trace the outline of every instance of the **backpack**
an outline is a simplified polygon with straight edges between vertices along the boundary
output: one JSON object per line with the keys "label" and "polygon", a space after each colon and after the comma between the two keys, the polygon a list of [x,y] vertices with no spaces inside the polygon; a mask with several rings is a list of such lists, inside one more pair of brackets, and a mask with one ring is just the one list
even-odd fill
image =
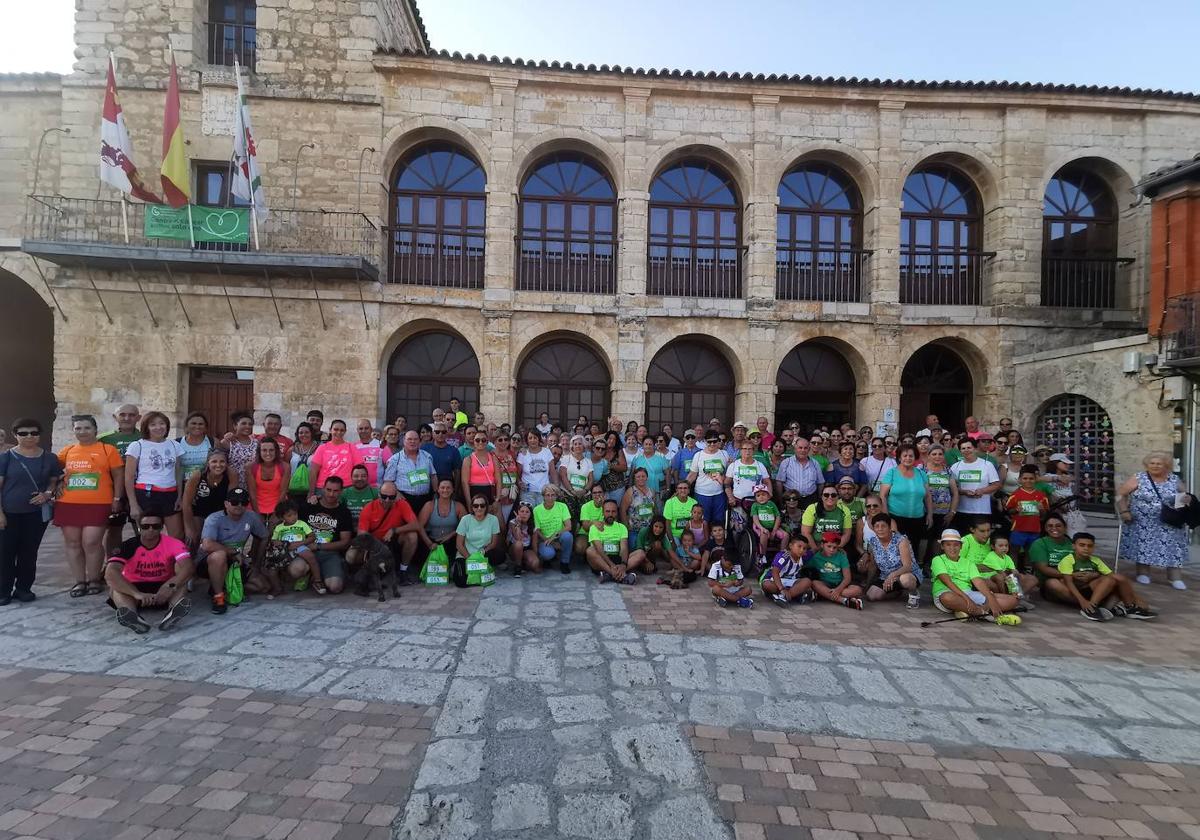
{"label": "backpack", "polygon": [[464,558],[456,556],[451,562],[449,570],[450,574],[450,578],[456,587],[463,588],[467,588],[467,573],[466,562]]}

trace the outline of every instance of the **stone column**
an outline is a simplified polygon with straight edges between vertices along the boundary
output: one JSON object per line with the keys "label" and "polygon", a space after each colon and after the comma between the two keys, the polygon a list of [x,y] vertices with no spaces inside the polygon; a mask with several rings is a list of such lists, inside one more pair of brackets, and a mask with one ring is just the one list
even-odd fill
{"label": "stone column", "polygon": [[515,389],[511,335],[511,310],[506,308],[494,309],[485,307],[482,311],[484,322],[484,349],[480,364],[480,407],[488,419],[514,417]]}
{"label": "stone column", "polygon": [[777,110],[779,96],[757,94],[752,97],[753,105],[753,168],[743,224],[743,237],[747,252],[744,274],[746,281],[746,295],[749,310],[774,311],[775,279],[776,223],[778,199],[778,188],[771,165],[777,152]]}
{"label": "stone column", "polygon": [[856,422],[858,426],[869,424],[873,426],[884,419],[884,409],[891,408],[896,410],[898,424],[901,392],[900,381],[907,358],[902,356],[900,351],[902,328],[897,324],[877,325],[874,332],[873,359],[869,367],[868,381],[858,383],[858,392],[856,400]]}
{"label": "stone column", "polygon": [[646,369],[650,360],[645,357],[645,334],[646,320],[643,312],[622,312],[617,313],[618,331],[617,364],[613,384],[612,413],[624,422],[632,419],[643,420],[645,413]]}
{"label": "stone column", "polygon": [[625,88],[624,169],[619,197],[619,248],[617,314],[618,332],[617,359],[612,386],[612,413],[626,422],[630,419],[643,419],[645,410],[645,374],[649,359],[645,358],[646,271],[648,220],[648,181],[652,173],[647,171],[646,130],[646,113],[651,90],[647,88]]}
{"label": "stone column", "polygon": [[514,246],[516,194],[517,190],[514,151],[515,95],[518,80],[504,77],[494,77],[490,80],[492,88],[492,128],[490,141],[493,169],[487,188],[485,278],[484,301],[487,306],[511,306],[514,287]]}
{"label": "stone column", "polygon": [[1011,107],[1005,110],[1002,149],[1002,168],[997,196],[991,197],[995,203],[985,218],[985,250],[998,252],[992,264],[989,302],[987,288],[984,300],[1003,312],[1003,308],[1040,305],[1040,289],[1046,110],[1042,108]]}
{"label": "stone column", "polygon": [[878,103],[878,147],[879,188],[874,212],[867,217],[868,228],[863,239],[873,251],[869,264],[869,290],[872,313],[876,319],[893,320],[898,317],[899,287],[900,206],[903,183],[901,169],[901,138],[903,102],[883,100]]}
{"label": "stone column", "polygon": [[767,417],[773,429],[775,422],[775,406],[777,390],[776,375],[782,357],[792,348],[776,346],[778,320],[772,317],[762,317],[770,312],[751,314],[747,321],[749,352],[741,359],[744,366],[743,381],[737,383],[735,404],[737,419],[747,423],[752,429],[757,416],[762,415]]}

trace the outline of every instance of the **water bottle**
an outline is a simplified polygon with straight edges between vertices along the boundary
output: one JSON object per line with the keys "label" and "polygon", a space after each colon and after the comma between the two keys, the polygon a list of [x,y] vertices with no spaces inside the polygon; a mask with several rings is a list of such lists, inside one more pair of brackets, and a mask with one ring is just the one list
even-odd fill
{"label": "water bottle", "polygon": [[1009,573],[1006,577],[1008,593],[1020,597],[1022,593],[1021,586],[1019,580],[1015,574]]}

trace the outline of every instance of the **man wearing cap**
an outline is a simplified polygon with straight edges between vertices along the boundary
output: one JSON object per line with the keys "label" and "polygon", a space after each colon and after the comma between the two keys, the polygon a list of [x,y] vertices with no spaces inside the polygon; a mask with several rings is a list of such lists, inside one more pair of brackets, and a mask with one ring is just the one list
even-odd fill
{"label": "man wearing cap", "polygon": [[742,421],[736,421],[731,428],[732,439],[724,448],[726,453],[731,460],[735,459],[739,456],[742,444],[747,438],[748,427]]}
{"label": "man wearing cap", "polygon": [[806,509],[817,502],[819,489],[824,483],[824,476],[819,466],[810,457],[811,446],[809,440],[799,435],[794,441],[794,454],[783,460],[775,477],[776,494],[781,498],[785,491],[795,491],[801,498],[801,507]]}
{"label": "man wearing cap", "polygon": [[[202,528],[196,566],[198,575],[209,578],[213,614],[224,614],[227,610],[225,583],[227,571],[232,564],[238,563],[245,567],[251,555],[247,545],[251,538],[264,541],[267,537],[266,525],[257,513],[246,508],[250,496],[243,487],[228,490],[224,503],[224,510],[215,512],[206,517]],[[339,482],[338,492],[340,493],[340,479],[330,478]]]}
{"label": "man wearing cap", "polygon": [[932,593],[935,606],[941,611],[958,615],[977,617],[989,616],[998,623],[1019,624],[1019,618],[1003,615],[1014,609],[1019,602],[1015,596],[1004,593],[994,593],[986,580],[972,561],[961,555],[962,537],[956,529],[946,529],[941,533],[940,542],[943,553],[933,558],[931,563]]}
{"label": "man wearing cap", "polygon": [[996,448],[996,441],[991,433],[984,431],[980,431],[975,440],[977,451],[980,457],[990,463],[999,470],[1000,462],[995,456]]}
{"label": "man wearing cap", "polygon": [[668,474],[669,486],[673,487],[690,472],[690,466],[693,459],[699,450],[696,444],[697,440],[697,433],[692,429],[687,429],[684,434],[683,446],[673,455]]}
{"label": "man wearing cap", "polygon": [[727,502],[724,485],[726,472],[730,459],[726,452],[720,448],[720,432],[710,427],[705,434],[705,448],[694,456],[687,478],[688,483],[693,485],[695,497],[704,510],[705,519],[710,525],[719,522],[724,525],[727,508]]}

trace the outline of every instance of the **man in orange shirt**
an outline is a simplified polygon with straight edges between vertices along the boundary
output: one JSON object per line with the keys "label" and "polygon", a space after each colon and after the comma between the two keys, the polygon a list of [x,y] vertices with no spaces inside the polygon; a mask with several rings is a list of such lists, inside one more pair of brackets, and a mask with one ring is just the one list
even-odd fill
{"label": "man in orange shirt", "polygon": [[[412,583],[408,576],[408,568],[417,548],[420,525],[411,507],[400,495],[394,482],[385,482],[380,487],[379,498],[370,502],[363,508],[359,518],[358,534],[369,533],[389,546],[398,564],[397,580],[402,587]],[[347,566],[355,566],[362,560],[353,549],[347,552]]]}

